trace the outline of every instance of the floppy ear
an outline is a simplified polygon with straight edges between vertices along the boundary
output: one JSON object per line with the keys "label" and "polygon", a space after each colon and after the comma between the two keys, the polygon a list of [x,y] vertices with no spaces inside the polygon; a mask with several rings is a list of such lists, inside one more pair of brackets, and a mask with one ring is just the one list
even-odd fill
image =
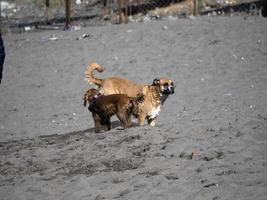
{"label": "floppy ear", "polygon": [[160,79],[159,78],[155,78],[153,82],[153,85],[159,85],[160,81]]}

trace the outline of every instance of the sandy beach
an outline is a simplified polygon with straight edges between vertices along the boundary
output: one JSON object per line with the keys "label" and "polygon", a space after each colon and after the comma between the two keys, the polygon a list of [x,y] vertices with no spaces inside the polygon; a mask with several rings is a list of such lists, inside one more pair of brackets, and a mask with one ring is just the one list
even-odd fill
{"label": "sandy beach", "polygon": [[[95,27],[84,27],[76,31],[39,31],[3,35],[6,51],[6,57],[0,93],[0,200],[100,200],[105,199],[138,200],[265,200],[267,195],[267,64],[267,18],[255,16],[211,17],[203,16],[180,19],[171,18],[157,21]],[[168,98],[161,110],[157,127],[143,126],[122,130],[116,118],[112,118],[113,130],[95,135],[92,114],[84,107],[82,98],[85,91],[93,86],[84,81],[84,72],[88,64],[93,60],[106,67],[103,73],[94,73],[98,77],[120,76],[139,83],[151,84],[154,78],[164,76],[173,80],[176,86],[175,93]],[[83,38],[83,33],[89,37]]]}

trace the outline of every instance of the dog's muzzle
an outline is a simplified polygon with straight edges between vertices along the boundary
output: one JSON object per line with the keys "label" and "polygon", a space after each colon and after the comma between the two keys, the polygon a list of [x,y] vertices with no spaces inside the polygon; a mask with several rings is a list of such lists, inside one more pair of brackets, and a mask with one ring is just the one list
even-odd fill
{"label": "dog's muzzle", "polygon": [[166,84],[165,86],[164,84],[164,88],[163,93],[166,94],[174,94],[174,88],[175,88],[172,82],[170,85]]}

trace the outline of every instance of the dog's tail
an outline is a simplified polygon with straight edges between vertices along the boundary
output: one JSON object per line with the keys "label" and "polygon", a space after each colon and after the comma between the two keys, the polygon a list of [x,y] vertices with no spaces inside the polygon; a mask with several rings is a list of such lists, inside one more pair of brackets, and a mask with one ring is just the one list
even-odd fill
{"label": "dog's tail", "polygon": [[93,71],[96,70],[101,73],[102,72],[104,71],[104,68],[100,65],[98,63],[92,62],[94,63],[89,64],[86,71],[85,72],[86,78],[84,79],[90,83],[93,83],[100,87],[101,87],[102,83],[103,83],[103,79],[99,79],[95,77],[94,78]]}

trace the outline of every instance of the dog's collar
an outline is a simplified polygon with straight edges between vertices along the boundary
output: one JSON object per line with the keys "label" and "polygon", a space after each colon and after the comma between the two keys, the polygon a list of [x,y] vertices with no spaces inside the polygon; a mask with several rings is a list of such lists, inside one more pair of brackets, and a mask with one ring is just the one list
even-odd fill
{"label": "dog's collar", "polygon": [[101,93],[96,93],[98,94],[94,95],[93,100],[94,100],[98,99],[101,95]]}

